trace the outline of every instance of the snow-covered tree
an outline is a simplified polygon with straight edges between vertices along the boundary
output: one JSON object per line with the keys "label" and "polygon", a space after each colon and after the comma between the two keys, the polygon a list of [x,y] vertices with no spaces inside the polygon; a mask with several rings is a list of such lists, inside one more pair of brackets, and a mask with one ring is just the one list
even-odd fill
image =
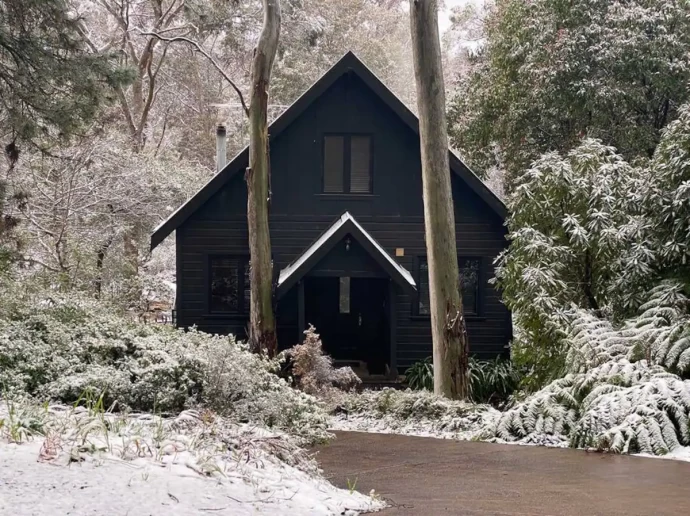
{"label": "snow-covered tree", "polygon": [[557,345],[563,312],[573,305],[587,309],[624,313],[627,308],[640,305],[642,289],[651,275],[656,252],[648,238],[652,224],[642,211],[640,198],[647,176],[647,169],[630,166],[614,149],[594,140],[587,140],[564,157],[554,152],[544,155],[521,177],[508,201],[511,214],[508,220],[510,249],[499,257],[497,272],[498,283],[503,289],[504,300],[514,313],[514,322],[519,327],[518,338],[514,346],[515,358],[536,367],[539,372],[534,379],[540,381],[557,371],[562,365],[563,349]]}
{"label": "snow-covered tree", "polygon": [[686,285],[690,285],[690,200],[690,104],[686,104],[679,109],[679,117],[668,126],[664,132],[660,143],[656,150],[652,164],[652,177],[646,197],[647,209],[654,221],[655,235],[660,245],[658,251],[667,275],[672,275],[683,280]]}
{"label": "snow-covered tree", "polygon": [[690,6],[686,0],[635,0],[623,2],[604,0],[575,0],[566,4],[545,0],[497,0],[487,6],[483,32],[484,40],[471,58],[472,70],[461,77],[455,95],[450,104],[451,141],[478,170],[485,170],[495,163],[491,143],[500,145],[509,182],[521,175],[538,156],[547,151],[567,152],[578,145],[582,137],[596,138],[613,147],[631,164],[637,156],[651,158],[665,126],[676,117],[679,106],[688,99],[687,85],[690,78]]}

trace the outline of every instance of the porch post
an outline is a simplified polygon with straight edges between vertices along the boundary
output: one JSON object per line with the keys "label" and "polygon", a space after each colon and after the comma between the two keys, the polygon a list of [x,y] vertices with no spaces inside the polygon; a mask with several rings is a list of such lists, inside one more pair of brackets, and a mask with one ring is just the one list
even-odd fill
{"label": "porch post", "polygon": [[300,280],[298,284],[298,343],[302,343],[304,336],[304,331],[306,330],[305,301],[305,294],[304,281]]}
{"label": "porch post", "polygon": [[390,362],[389,367],[393,378],[398,378],[397,361],[397,318],[396,314],[397,296],[397,290],[394,281],[391,279],[388,286],[389,329],[390,345]]}

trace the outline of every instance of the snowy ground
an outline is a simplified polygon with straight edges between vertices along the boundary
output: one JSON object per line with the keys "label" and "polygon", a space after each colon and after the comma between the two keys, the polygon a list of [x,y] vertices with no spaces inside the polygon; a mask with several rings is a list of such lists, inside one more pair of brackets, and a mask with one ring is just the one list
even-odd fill
{"label": "snowy ground", "polygon": [[397,420],[391,417],[378,418],[359,414],[352,414],[347,416],[341,415],[332,416],[329,423],[329,430],[336,431],[350,431],[406,435],[424,437],[431,437],[443,439],[472,440],[477,439],[478,434],[481,430],[481,425],[468,424],[466,428],[461,429],[450,426],[444,427],[437,421],[413,419],[405,420]]}
{"label": "snowy ground", "polygon": [[[236,516],[264,514],[354,515],[361,511],[377,510],[386,505],[375,498],[336,488],[320,475],[313,460],[287,437],[260,429],[231,424],[216,417],[213,422],[203,421],[192,411],[172,420],[142,415],[126,417],[80,411],[64,408],[53,410],[39,423],[44,436],[24,437],[21,444],[10,443],[10,421],[5,413],[4,439],[0,439],[0,515],[79,515],[226,514]],[[35,421],[36,417],[16,413],[13,421]]]}

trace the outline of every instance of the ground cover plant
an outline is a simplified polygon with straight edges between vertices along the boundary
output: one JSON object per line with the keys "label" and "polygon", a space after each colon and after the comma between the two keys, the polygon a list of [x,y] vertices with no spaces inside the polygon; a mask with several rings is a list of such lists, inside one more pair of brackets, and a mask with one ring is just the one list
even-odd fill
{"label": "ground cover plant", "polygon": [[294,389],[274,373],[279,366],[278,362],[250,352],[244,344],[230,337],[208,335],[194,330],[183,331],[160,325],[148,325],[132,321],[91,300],[42,291],[25,297],[13,291],[15,302],[3,304],[0,316],[0,383],[7,394],[28,395],[36,399],[74,404],[86,390],[103,393],[105,405],[127,410],[169,413],[178,413],[185,409],[201,407],[212,410],[235,420],[283,430],[311,443],[327,438],[325,413],[312,396]]}
{"label": "ground cover plant", "polygon": [[[469,363],[470,385],[470,397],[472,401],[479,403],[491,403],[498,404],[506,401],[518,387],[521,380],[522,375],[509,359],[498,357],[492,360],[481,360],[471,357]],[[431,356],[417,362],[407,369],[405,373],[405,380],[408,386],[414,390],[426,389],[433,392],[433,365]]]}

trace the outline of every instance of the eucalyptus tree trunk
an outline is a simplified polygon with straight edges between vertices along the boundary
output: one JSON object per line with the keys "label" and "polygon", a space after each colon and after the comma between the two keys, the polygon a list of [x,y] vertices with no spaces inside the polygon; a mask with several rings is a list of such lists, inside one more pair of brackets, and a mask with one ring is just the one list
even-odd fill
{"label": "eucalyptus tree trunk", "polygon": [[271,357],[277,353],[277,342],[273,309],[273,281],[269,224],[270,180],[270,164],[267,117],[268,94],[271,72],[279,40],[281,17],[279,0],[263,0],[264,13],[262,30],[253,57],[251,91],[249,110],[250,138],[249,153],[249,165],[245,176],[248,193],[248,204],[247,208],[249,241],[251,265],[250,270],[251,297],[250,304],[250,344],[255,351],[266,351]]}
{"label": "eucalyptus tree trunk", "polygon": [[411,29],[419,118],[426,242],[429,280],[431,320],[433,345],[434,392],[452,399],[465,398],[469,395],[468,366],[469,349],[460,294],[453,205],[448,152],[448,142],[445,113],[445,99],[438,26],[438,0],[410,0]]}

